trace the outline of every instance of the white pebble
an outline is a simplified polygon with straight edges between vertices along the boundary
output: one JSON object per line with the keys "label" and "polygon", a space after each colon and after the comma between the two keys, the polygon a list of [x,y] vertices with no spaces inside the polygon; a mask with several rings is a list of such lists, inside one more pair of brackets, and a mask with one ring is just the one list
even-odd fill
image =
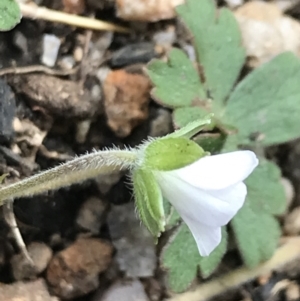
{"label": "white pebble", "polygon": [[61,43],[60,39],[54,35],[46,34],[44,34],[43,39],[43,52],[41,60],[43,64],[49,67],[53,67],[55,64],[57,59],[58,53]]}

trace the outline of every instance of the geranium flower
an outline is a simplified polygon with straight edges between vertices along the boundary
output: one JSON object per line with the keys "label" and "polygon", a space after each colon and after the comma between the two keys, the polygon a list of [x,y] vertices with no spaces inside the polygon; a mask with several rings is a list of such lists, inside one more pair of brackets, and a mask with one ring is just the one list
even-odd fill
{"label": "geranium flower", "polygon": [[247,194],[247,190],[246,186],[243,182],[251,173],[258,164],[258,160],[255,154],[251,151],[235,151],[235,152],[203,157],[193,163],[182,168],[169,171],[154,171],[154,175],[160,188],[164,197],[172,204],[189,228],[197,244],[201,256],[207,256],[218,246],[221,241],[221,227],[227,224],[234,216],[243,205]]}

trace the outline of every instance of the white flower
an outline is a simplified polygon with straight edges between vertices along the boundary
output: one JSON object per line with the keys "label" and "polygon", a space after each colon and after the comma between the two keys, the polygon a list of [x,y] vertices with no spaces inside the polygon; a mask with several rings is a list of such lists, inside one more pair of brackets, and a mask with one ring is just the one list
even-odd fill
{"label": "white flower", "polygon": [[164,197],[168,199],[175,208],[189,228],[194,237],[198,247],[201,256],[207,256],[218,246],[221,241],[221,227],[227,224],[244,204],[247,192],[246,186],[242,181],[246,179],[258,164],[258,160],[254,153],[250,151],[237,151],[229,153],[203,157],[192,164],[180,169],[169,171],[156,171],[155,174]]}

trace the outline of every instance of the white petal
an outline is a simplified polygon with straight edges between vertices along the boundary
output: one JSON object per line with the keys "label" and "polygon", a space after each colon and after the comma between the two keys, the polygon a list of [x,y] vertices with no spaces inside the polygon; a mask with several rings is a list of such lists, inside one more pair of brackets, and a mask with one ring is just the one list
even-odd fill
{"label": "white petal", "polygon": [[230,203],[236,212],[242,207],[246,198],[247,193],[247,189],[246,185],[242,182],[235,185],[219,190],[214,190],[206,191],[208,194],[225,202]]}
{"label": "white petal", "polygon": [[258,164],[258,160],[255,154],[251,151],[237,151],[228,153],[204,157],[193,163],[183,168],[167,172],[196,187],[207,190],[215,190],[223,189],[241,182],[251,174],[251,173]]}
{"label": "white petal", "polygon": [[183,219],[189,228],[196,242],[199,252],[201,256],[207,256],[220,244],[221,240],[221,227],[211,227],[201,224],[200,224],[196,221],[184,216],[182,216]]}
{"label": "white petal", "polygon": [[187,217],[200,224],[203,224],[210,227],[219,227],[227,224],[241,207],[243,205],[246,195],[246,186],[242,183],[233,186],[219,191],[205,191],[189,184],[177,178],[172,176],[172,174],[164,172],[157,172],[156,175],[164,197],[175,207],[180,216]]}

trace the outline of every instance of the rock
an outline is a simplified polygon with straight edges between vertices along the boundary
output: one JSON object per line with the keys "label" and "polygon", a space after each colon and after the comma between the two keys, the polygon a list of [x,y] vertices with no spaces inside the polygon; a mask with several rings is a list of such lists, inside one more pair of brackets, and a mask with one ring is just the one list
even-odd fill
{"label": "rock", "polygon": [[143,121],[147,119],[148,115],[148,110],[149,96],[151,85],[149,79],[143,75],[138,73],[130,73],[124,70],[116,70],[109,73],[106,78],[103,85],[103,90],[105,98],[104,102],[104,106],[108,121],[108,125],[115,133],[119,137],[125,137],[129,135],[135,127]]}
{"label": "rock", "polygon": [[24,57],[29,56],[28,38],[21,32],[19,31],[16,31],[13,37],[13,44],[19,48],[22,52]]}
{"label": "rock", "polygon": [[162,297],[164,292],[163,284],[158,280],[160,279],[156,279],[152,277],[153,278],[148,278],[143,281],[143,282],[145,289],[145,290],[151,301],[159,301],[163,299]]}
{"label": "rock", "polygon": [[295,190],[293,185],[289,179],[282,177],[280,181],[283,186],[285,191],[286,201],[286,210],[288,210],[295,196]]}
{"label": "rock", "polygon": [[85,119],[87,120],[78,121],[76,124],[76,132],[75,139],[77,143],[81,143],[81,144],[85,142],[91,126],[92,120],[90,119]]}
{"label": "rock", "polygon": [[[18,139],[24,141],[25,142],[30,146],[39,148],[43,142],[47,134],[47,130],[42,130],[38,127],[31,121],[27,119],[23,119],[21,120],[17,118],[14,118],[13,123],[13,127],[15,132]],[[50,121],[49,124],[43,124],[44,128],[50,129],[52,124]]]}
{"label": "rock", "polygon": [[175,43],[177,38],[176,34],[176,30],[175,26],[171,25],[169,26],[163,30],[157,31],[159,32],[154,33],[153,38],[154,43],[155,41],[156,46],[160,46],[162,47],[167,51],[171,49],[173,44]]}
{"label": "rock", "polygon": [[225,0],[226,4],[232,9],[238,6],[241,6],[244,2],[244,0]]}
{"label": "rock", "polygon": [[93,301],[145,301],[149,301],[149,299],[144,290],[144,288],[142,284],[139,280],[129,280],[127,281],[122,281],[124,282],[119,281],[115,283],[106,291],[102,297],[96,295],[92,300]]}
{"label": "rock", "polygon": [[47,288],[45,281],[42,279],[38,279],[30,282],[17,282],[8,285],[4,284],[0,284],[0,300],[3,301],[59,301],[59,299],[50,295]]}
{"label": "rock", "polygon": [[82,228],[89,231],[93,234],[99,234],[100,230],[101,227],[104,221],[104,214],[107,206],[106,205],[101,199],[95,197],[91,197],[84,202],[79,210],[78,215],[76,221],[77,225],[78,225]]}
{"label": "rock", "polygon": [[43,52],[41,58],[41,62],[45,65],[49,67],[54,67],[56,62],[59,50],[61,43],[60,39],[54,35],[50,34],[44,34],[43,39]]}
{"label": "rock", "polygon": [[30,104],[33,106],[38,106],[43,108],[53,114],[64,118],[77,117],[84,119],[94,116],[101,109],[101,99],[95,99],[91,97],[89,89],[84,89],[76,82],[59,78],[54,76],[42,74],[28,74],[22,76],[19,83],[15,87],[19,92],[25,94],[29,99]]}
{"label": "rock", "polygon": [[117,16],[120,18],[127,20],[134,21],[153,22],[165,19],[170,19],[176,16],[175,8],[176,6],[184,3],[184,0],[116,0]]}
{"label": "rock", "polygon": [[73,244],[53,257],[48,267],[46,277],[54,293],[58,296],[64,299],[70,299],[82,296],[96,289],[99,284],[99,273],[104,272],[108,267],[111,261],[113,248],[109,243],[100,239],[92,238],[78,238]]}
{"label": "rock", "polygon": [[156,56],[155,48],[153,43],[147,42],[141,42],[139,43],[138,43],[127,45],[118,50],[114,52],[113,53],[111,59],[111,65],[113,68],[117,68],[133,64],[142,63],[147,63]]}
{"label": "rock", "polygon": [[247,56],[251,58],[249,63],[251,67],[256,67],[270,60],[281,52],[287,51],[291,51],[298,55],[300,50],[300,41],[299,37],[300,33],[300,23],[294,19],[287,16],[283,15],[279,8],[275,4],[258,1],[249,1],[234,12],[241,29],[244,46],[246,50]]}
{"label": "rock", "polygon": [[148,231],[141,223],[137,217],[133,203],[129,203],[121,206],[113,206],[111,212],[109,213],[107,221],[111,237],[113,244],[117,250],[116,259],[119,265],[120,270],[124,272],[127,277],[137,278],[138,277],[148,277],[153,276],[157,260],[153,236]]}
{"label": "rock", "polygon": [[58,65],[63,69],[66,70],[70,70],[74,67],[76,63],[74,57],[71,55],[64,55],[66,56],[62,56],[59,62],[58,61]]}
{"label": "rock", "polygon": [[27,248],[28,253],[30,257],[34,263],[34,268],[31,266],[21,253],[13,256],[11,259],[12,272],[15,280],[21,280],[28,279],[32,278],[41,273],[45,270],[48,264],[52,257],[52,250],[46,244],[39,242],[32,242]]}
{"label": "rock", "polygon": [[273,0],[274,4],[276,4],[280,10],[284,12],[284,11],[293,10],[295,7],[297,10],[297,5],[299,4],[299,0]]}
{"label": "rock", "polygon": [[14,133],[12,123],[13,123],[13,119],[15,115],[16,107],[15,95],[10,87],[4,80],[0,79],[0,143],[8,143],[12,138]]}
{"label": "rock", "polygon": [[113,186],[120,181],[120,180],[125,172],[118,170],[116,170],[104,176],[102,175],[96,177],[95,180],[96,183],[100,191],[104,194],[108,193]]}
{"label": "rock", "polygon": [[291,235],[298,235],[300,232],[300,207],[297,207],[293,209],[287,216],[284,223],[284,230],[286,234]]}
{"label": "rock", "polygon": [[62,0],[64,8],[64,10],[66,13],[75,14],[83,14],[85,10],[85,0]]}
{"label": "rock", "polygon": [[151,121],[150,126],[149,136],[154,137],[159,137],[164,136],[167,134],[171,133],[173,129],[172,122],[172,117],[171,113],[167,110],[160,107],[157,111],[157,116]]}

